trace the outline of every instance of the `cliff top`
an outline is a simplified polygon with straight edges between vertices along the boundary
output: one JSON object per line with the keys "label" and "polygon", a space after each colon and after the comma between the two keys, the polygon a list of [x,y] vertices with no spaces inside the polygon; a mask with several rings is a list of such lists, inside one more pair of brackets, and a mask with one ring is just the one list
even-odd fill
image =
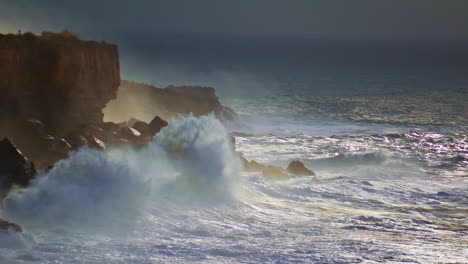
{"label": "cliff top", "polygon": [[64,44],[72,45],[77,44],[93,46],[99,45],[106,46],[115,46],[104,41],[100,42],[89,40],[82,40],[76,35],[68,31],[58,32],[60,33],[43,31],[41,35],[38,35],[30,32],[14,34],[0,34],[0,47],[3,45],[9,45],[13,44],[25,46],[35,43],[38,41],[45,41],[49,43]]}

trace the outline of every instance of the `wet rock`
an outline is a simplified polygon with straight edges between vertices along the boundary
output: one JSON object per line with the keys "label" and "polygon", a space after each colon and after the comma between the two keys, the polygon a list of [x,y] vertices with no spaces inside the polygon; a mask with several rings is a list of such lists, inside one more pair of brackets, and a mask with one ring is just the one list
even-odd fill
{"label": "wet rock", "polygon": [[149,124],[150,133],[153,135],[154,135],[159,132],[162,128],[168,126],[168,122],[162,119],[158,116],[155,116],[151,122]]}
{"label": "wet rock", "polygon": [[5,138],[0,143],[0,197],[4,198],[3,197],[14,185],[18,185],[22,187],[27,187],[31,179],[33,179],[37,172],[36,172],[34,164],[27,159],[16,147],[12,142]]}
{"label": "wet rock", "polygon": [[12,230],[16,232],[21,232],[23,231],[21,226],[17,224],[11,222],[5,221],[7,220],[0,219],[0,231],[5,231]]}
{"label": "wet rock", "polygon": [[278,180],[286,180],[290,178],[286,170],[278,166],[271,166],[271,165],[265,167],[262,172],[264,177],[269,179]]}
{"label": "wet rock", "polygon": [[89,147],[94,148],[100,150],[105,150],[107,148],[105,143],[101,140],[94,136],[91,136],[86,139]]}
{"label": "wet rock", "polygon": [[148,123],[141,121],[137,121],[133,126],[133,128],[140,132],[142,136],[152,136],[150,127]]}
{"label": "wet rock", "polygon": [[118,133],[121,127],[119,125],[112,122],[103,122],[100,126],[105,133],[107,134]]}
{"label": "wet rock", "polygon": [[287,170],[288,172],[296,175],[301,176],[315,175],[315,173],[307,168],[305,166],[301,161],[295,160],[288,165]]}
{"label": "wet rock", "polygon": [[135,118],[131,118],[127,121],[127,125],[128,127],[132,127],[138,122],[142,122],[142,121]]}
{"label": "wet rock", "polygon": [[135,139],[141,135],[141,133],[135,129],[130,127],[125,127],[120,129],[120,135],[122,138],[131,140]]}
{"label": "wet rock", "polygon": [[87,146],[88,144],[86,137],[77,133],[71,133],[73,134],[69,134],[65,139],[70,145],[73,151],[83,146]]}
{"label": "wet rock", "polygon": [[240,156],[240,157],[244,167],[244,170],[248,172],[262,172],[266,166],[255,161],[254,160],[250,161],[245,158],[241,153]]}

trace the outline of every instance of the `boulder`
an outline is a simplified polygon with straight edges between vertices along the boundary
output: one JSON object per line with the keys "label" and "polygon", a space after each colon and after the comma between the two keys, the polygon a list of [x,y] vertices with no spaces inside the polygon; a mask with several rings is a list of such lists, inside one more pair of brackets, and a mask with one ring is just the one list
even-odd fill
{"label": "boulder", "polygon": [[265,167],[262,172],[263,172],[263,176],[266,178],[276,180],[286,180],[290,178],[286,170],[278,166],[271,166],[271,165]]}
{"label": "boulder", "polygon": [[5,138],[0,143],[0,196],[1,198],[11,189],[13,185],[18,185],[22,187],[27,187],[31,179],[33,179],[37,172],[36,172],[34,164],[27,159],[16,147],[12,142]]}
{"label": "boulder", "polygon": [[132,128],[133,128],[140,132],[142,136],[152,136],[151,134],[151,130],[149,124],[145,122],[141,121],[137,121],[133,126]]}
{"label": "boulder", "polygon": [[100,125],[101,127],[101,128],[107,131],[107,130],[116,131],[121,127],[117,124],[112,122],[104,122]]}
{"label": "boulder", "polygon": [[300,176],[304,176],[315,175],[315,173],[307,168],[305,166],[301,161],[295,160],[288,165],[287,170],[290,173]]}
{"label": "boulder", "polygon": [[150,131],[153,136],[157,133],[164,127],[168,126],[168,122],[162,119],[158,116],[155,116],[151,122],[149,123],[149,127]]}
{"label": "boulder", "polygon": [[94,148],[100,150],[105,150],[106,148],[106,144],[101,140],[94,136],[91,136],[87,138],[86,139],[89,147]]}
{"label": "boulder", "polygon": [[88,144],[87,138],[83,136],[78,133],[70,133],[65,139],[71,146],[72,150],[74,150],[78,149],[82,146],[87,146]]}
{"label": "boulder", "polygon": [[141,135],[141,133],[135,129],[130,127],[125,127],[120,129],[120,136],[125,139],[131,140],[135,139]]}
{"label": "boulder", "polygon": [[129,127],[133,127],[137,122],[141,122],[142,121],[135,118],[130,118],[127,122],[127,126]]}
{"label": "boulder", "polygon": [[11,222],[5,221],[7,220],[0,219],[0,231],[5,231],[12,230],[16,232],[21,232],[23,231],[21,226],[17,224]]}
{"label": "boulder", "polygon": [[255,161],[254,160],[250,161],[245,158],[242,154],[243,153],[239,153],[239,156],[243,164],[244,168],[245,171],[250,172],[262,172],[263,170],[266,166]]}

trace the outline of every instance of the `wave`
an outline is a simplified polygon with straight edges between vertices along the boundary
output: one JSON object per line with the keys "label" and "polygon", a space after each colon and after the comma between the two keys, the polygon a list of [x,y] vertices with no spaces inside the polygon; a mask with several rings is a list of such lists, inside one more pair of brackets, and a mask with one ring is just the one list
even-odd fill
{"label": "wave", "polygon": [[341,120],[361,121],[382,124],[443,125],[467,125],[467,114],[462,114],[465,107],[465,102],[463,94],[457,90],[449,91],[413,92],[379,96],[355,96],[351,97],[329,96],[279,95],[275,96],[240,98],[228,98],[222,101],[234,109],[237,113],[245,115],[277,115],[318,117]]}
{"label": "wave", "polygon": [[163,129],[149,146],[140,150],[128,149],[114,149],[106,152],[85,148],[71,154],[69,158],[58,162],[54,168],[47,172],[43,172],[32,182],[31,186],[21,192],[12,194],[5,199],[5,206],[0,215],[29,228],[39,227],[49,229],[76,228],[93,231],[100,230],[114,231],[121,229],[122,225],[130,225],[135,223],[148,207],[156,205],[163,199],[172,200],[174,204],[209,203],[231,198],[234,193],[236,180],[241,171],[240,162],[234,153],[230,142],[227,138],[225,128],[211,115],[198,118],[190,117],[173,119],[168,127]]}

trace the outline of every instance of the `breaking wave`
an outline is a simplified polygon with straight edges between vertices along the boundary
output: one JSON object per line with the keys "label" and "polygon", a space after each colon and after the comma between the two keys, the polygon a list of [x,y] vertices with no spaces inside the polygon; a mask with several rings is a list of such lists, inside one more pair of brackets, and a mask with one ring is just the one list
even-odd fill
{"label": "breaking wave", "polygon": [[241,171],[240,162],[235,154],[222,125],[212,116],[197,118],[191,116],[172,120],[169,126],[163,129],[148,147],[139,150],[129,149],[116,149],[104,152],[88,148],[83,148],[71,154],[69,158],[58,163],[51,171],[42,172],[33,182],[31,186],[20,193],[15,193],[6,198],[2,216],[20,224],[27,228],[33,228],[37,226],[51,228],[78,228],[86,230],[118,230],[124,225],[135,223],[148,207],[160,203],[161,199],[171,198],[174,203],[194,203],[203,204],[230,199],[234,193],[234,184]]}

